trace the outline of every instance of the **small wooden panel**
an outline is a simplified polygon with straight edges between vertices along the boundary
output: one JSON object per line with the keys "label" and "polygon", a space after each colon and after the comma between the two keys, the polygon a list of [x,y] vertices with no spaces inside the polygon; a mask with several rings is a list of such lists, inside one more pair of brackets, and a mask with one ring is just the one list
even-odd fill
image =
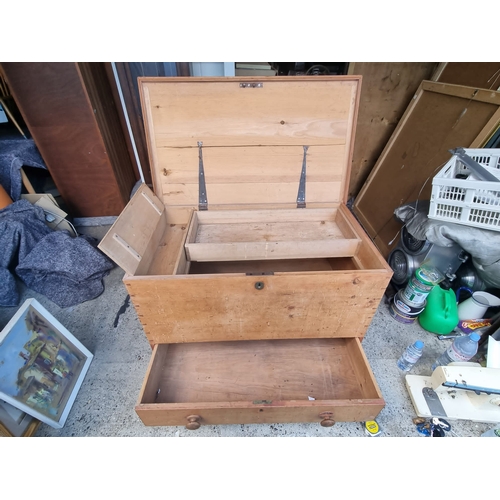
{"label": "small wooden panel", "polygon": [[[364,270],[275,273],[271,276],[244,276],[240,274],[125,277],[124,281],[150,343],[172,343],[297,338],[363,337],[378,306],[392,274],[384,268],[369,271]],[[264,286],[255,287],[259,281]]]}
{"label": "small wooden panel", "polygon": [[97,248],[101,250],[129,274],[145,274],[150,266],[164,232],[166,223],[165,208],[148,187],[144,183],[137,191],[122,213],[99,244]]}
{"label": "small wooden panel", "polygon": [[358,339],[312,339],[307,340],[252,341],[159,345],[155,347],[136,409],[137,413],[146,425],[184,425],[188,415],[199,414],[201,424],[267,422],[271,421],[290,422],[322,422],[321,412],[333,412],[332,418],[337,421],[364,420],[369,415],[374,419],[385,405]]}

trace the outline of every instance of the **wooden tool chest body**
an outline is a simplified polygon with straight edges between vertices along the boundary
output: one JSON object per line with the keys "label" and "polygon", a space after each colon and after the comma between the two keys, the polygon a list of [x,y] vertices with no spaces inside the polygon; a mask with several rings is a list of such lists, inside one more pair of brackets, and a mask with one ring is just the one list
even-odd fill
{"label": "wooden tool chest body", "polygon": [[385,404],[360,344],[393,273],[346,206],[346,202],[361,77],[313,77],[227,78],[141,78],[139,84],[155,192],[142,184],[99,246],[125,271],[124,281],[153,351],[136,410],[145,425],[184,425],[193,430],[204,424],[276,422],[318,422],[327,427],[337,421],[361,421],[375,418]]}

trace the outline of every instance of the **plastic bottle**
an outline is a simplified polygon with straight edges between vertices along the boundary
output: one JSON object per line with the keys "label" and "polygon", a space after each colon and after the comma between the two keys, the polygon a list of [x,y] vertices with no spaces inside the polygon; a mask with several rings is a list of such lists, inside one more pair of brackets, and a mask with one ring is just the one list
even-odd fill
{"label": "plastic bottle", "polygon": [[397,362],[397,365],[402,371],[407,372],[411,369],[420,358],[423,352],[424,343],[419,340],[412,345],[408,346],[401,356]]}
{"label": "plastic bottle", "polygon": [[496,428],[492,429],[491,429],[482,434],[481,437],[500,437],[500,428],[494,429]]}
{"label": "plastic bottle", "polygon": [[432,371],[438,366],[445,366],[453,362],[467,362],[477,353],[480,336],[476,333],[472,333],[469,335],[455,338],[453,344],[446,350],[443,353],[432,366]]}

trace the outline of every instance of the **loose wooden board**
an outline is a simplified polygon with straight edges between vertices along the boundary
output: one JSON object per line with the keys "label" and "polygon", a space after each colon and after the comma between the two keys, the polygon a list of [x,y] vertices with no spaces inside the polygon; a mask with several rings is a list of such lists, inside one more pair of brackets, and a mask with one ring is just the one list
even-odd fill
{"label": "loose wooden board", "polygon": [[352,209],[385,258],[398,242],[397,235],[402,225],[395,219],[393,213],[396,208],[411,201],[429,199],[433,177],[451,156],[448,150],[452,148],[473,146],[478,136],[486,136],[499,120],[500,92],[491,91],[441,83],[424,81],[420,87],[378,160],[376,165],[356,199]]}

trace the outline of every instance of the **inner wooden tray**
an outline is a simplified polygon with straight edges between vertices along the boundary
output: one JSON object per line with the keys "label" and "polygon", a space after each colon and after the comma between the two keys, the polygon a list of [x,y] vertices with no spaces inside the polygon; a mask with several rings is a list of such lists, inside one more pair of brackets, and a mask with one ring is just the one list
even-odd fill
{"label": "inner wooden tray", "polygon": [[350,257],[355,256],[360,243],[360,239],[337,209],[281,209],[283,210],[230,211],[202,211],[194,212],[187,235],[185,246],[187,261],[209,262],[226,261],[295,259],[314,258]]}
{"label": "inner wooden tray", "polygon": [[202,423],[238,423],[288,421],[321,421],[321,411],[331,411],[335,420],[359,420],[377,415],[385,405],[358,339],[330,339],[308,339],[194,343],[156,345],[136,410],[146,425],[182,425],[190,414],[198,414]]}

